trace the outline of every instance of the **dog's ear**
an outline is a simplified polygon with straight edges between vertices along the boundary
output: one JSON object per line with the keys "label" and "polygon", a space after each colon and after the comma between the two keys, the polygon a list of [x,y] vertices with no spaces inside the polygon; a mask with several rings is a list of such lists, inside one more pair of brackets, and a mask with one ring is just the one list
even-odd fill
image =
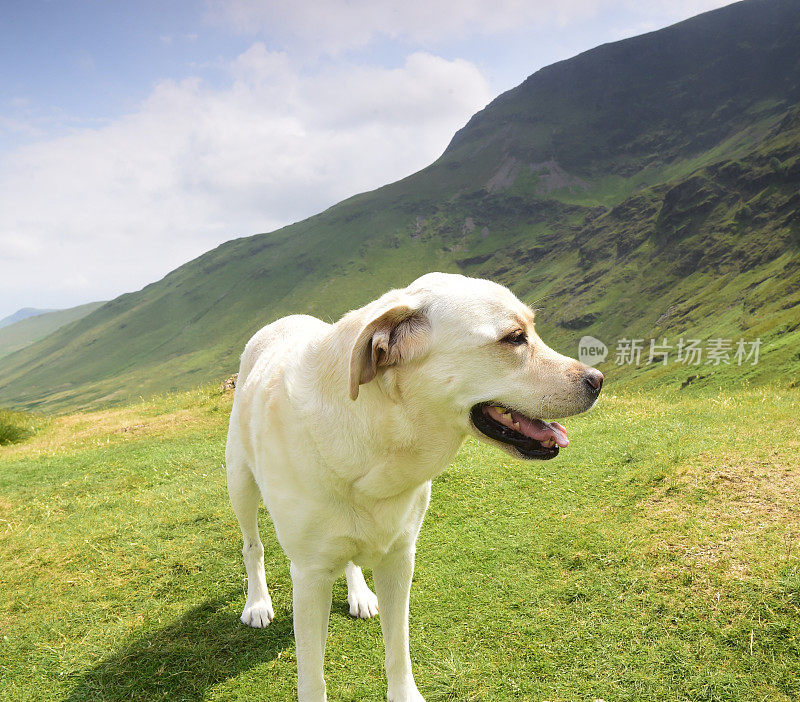
{"label": "dog's ear", "polygon": [[380,367],[386,367],[406,362],[419,355],[424,348],[428,336],[429,324],[423,313],[405,304],[398,304],[382,312],[363,327],[356,340],[351,353],[349,375],[349,392],[352,400],[356,400],[359,393],[359,386],[374,379]]}

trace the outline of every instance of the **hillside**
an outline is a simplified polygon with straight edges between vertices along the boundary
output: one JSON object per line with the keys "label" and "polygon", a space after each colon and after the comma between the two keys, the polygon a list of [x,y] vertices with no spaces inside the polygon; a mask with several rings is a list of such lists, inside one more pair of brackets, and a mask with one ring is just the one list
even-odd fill
{"label": "hillside", "polygon": [[0,358],[18,350],[22,349],[39,340],[44,338],[61,327],[85,316],[101,306],[104,302],[93,302],[71,308],[60,310],[34,310],[35,314],[25,316],[7,325],[0,324]]}
{"label": "hillside", "polygon": [[4,318],[0,319],[0,329],[29,318],[53,311],[48,309],[41,309],[26,307],[18,310],[14,313]]}
{"label": "hillside", "polygon": [[[232,371],[246,339],[263,324],[290,312],[306,312],[329,319],[429,270],[460,271],[501,281],[539,309],[539,332],[558,349],[573,355],[584,334],[606,341],[612,353],[601,368],[613,377],[647,383],[720,383],[732,380],[793,382],[800,371],[800,155],[800,4],[792,0],[747,0],[656,32],[600,47],[537,72],[473,117],[434,165],[401,181],[350,199],[317,216],[278,231],[230,241],[135,293],[124,295],[0,363],[0,405],[55,409],[118,401],[129,396],[194,386]],[[667,338],[674,343],[680,337],[762,340],[759,365],[615,367],[612,349],[617,338]]]}

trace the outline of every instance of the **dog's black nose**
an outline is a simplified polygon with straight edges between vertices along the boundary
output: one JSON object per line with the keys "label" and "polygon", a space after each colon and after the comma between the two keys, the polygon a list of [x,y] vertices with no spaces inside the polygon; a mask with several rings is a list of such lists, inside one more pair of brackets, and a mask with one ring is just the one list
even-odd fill
{"label": "dog's black nose", "polygon": [[593,368],[588,368],[583,377],[585,383],[593,394],[599,394],[603,384],[604,378],[603,374],[599,371]]}

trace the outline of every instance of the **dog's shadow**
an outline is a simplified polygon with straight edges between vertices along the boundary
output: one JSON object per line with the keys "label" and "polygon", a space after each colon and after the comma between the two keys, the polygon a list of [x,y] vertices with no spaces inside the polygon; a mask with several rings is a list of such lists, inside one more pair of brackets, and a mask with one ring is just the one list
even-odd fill
{"label": "dog's shadow", "polygon": [[81,675],[68,698],[68,702],[82,702],[89,699],[116,700],[202,700],[211,686],[237,675],[254,666],[276,658],[281,651],[293,648],[293,638],[291,616],[278,617],[268,628],[257,630],[244,626],[231,611],[230,602],[240,598],[241,592],[235,591],[224,596],[204,603],[168,625],[140,636]]}

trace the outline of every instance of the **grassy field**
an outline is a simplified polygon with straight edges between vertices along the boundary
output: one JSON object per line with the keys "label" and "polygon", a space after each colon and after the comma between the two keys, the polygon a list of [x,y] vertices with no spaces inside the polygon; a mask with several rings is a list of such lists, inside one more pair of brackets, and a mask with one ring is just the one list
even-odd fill
{"label": "grassy field", "polygon": [[[419,686],[428,701],[447,700],[793,700],[800,696],[800,473],[798,464],[800,392],[785,389],[733,390],[726,394],[616,394],[611,386],[595,412],[566,421],[573,444],[552,462],[521,464],[470,439],[449,470],[435,482],[431,507],[420,539],[411,609],[412,654]],[[295,664],[288,565],[263,518],[268,578],[276,607],[276,621],[266,630],[250,630],[237,621],[246,596],[238,530],[224,490],[223,445],[231,395],[205,389],[96,413],[65,416],[33,424],[35,434],[0,451],[0,700],[295,700]],[[330,700],[382,700],[385,694],[379,622],[349,619],[343,580],[335,588],[326,662]]]}

